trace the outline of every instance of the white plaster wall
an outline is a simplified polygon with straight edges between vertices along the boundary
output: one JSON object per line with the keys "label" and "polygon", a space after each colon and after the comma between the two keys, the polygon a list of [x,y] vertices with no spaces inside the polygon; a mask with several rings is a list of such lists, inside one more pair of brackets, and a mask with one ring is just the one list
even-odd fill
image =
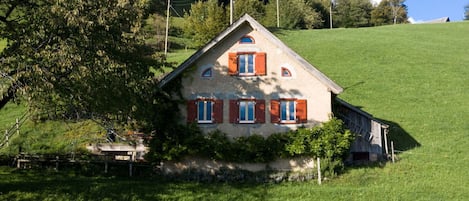
{"label": "white plaster wall", "polygon": [[[260,134],[266,136],[276,132],[284,132],[302,126],[310,127],[315,125],[319,122],[323,122],[329,120],[331,113],[331,93],[324,84],[317,79],[294,59],[289,57],[283,50],[273,44],[257,31],[248,26],[242,26],[244,27],[234,32],[229,38],[210,50],[192,66],[190,70],[187,70],[183,79],[183,86],[182,93],[185,99],[194,99],[198,97],[209,97],[224,100],[224,118],[222,124],[200,125],[203,130],[207,131],[218,129],[233,137]],[[307,99],[307,111],[308,123],[291,125],[274,124],[270,123],[270,99],[289,98]],[[246,77],[228,76],[228,52],[255,51],[266,52],[266,76]],[[229,99],[248,98],[264,99],[266,102],[266,124],[233,124],[229,123]],[[244,35],[252,36],[255,40],[255,44],[239,44],[238,41]],[[281,69],[282,65],[290,68],[294,76],[290,78],[281,77]],[[213,78],[201,78],[201,74],[208,66],[213,66]],[[186,105],[181,105],[182,114],[186,114]],[[185,117],[180,121],[186,121]]]}

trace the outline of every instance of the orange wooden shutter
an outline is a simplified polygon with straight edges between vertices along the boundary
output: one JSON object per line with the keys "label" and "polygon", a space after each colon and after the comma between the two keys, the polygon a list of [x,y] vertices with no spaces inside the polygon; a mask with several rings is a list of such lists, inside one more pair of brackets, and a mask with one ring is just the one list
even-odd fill
{"label": "orange wooden shutter", "polygon": [[232,123],[238,123],[239,113],[239,108],[238,101],[236,100],[230,100],[229,103],[229,115],[230,117],[229,122]]}
{"label": "orange wooden shutter", "polygon": [[256,54],[255,61],[256,75],[266,75],[266,53],[264,52],[259,52],[257,53]]}
{"label": "orange wooden shutter", "polygon": [[255,111],[256,124],[257,123],[265,123],[265,100],[256,100]]}
{"label": "orange wooden shutter", "polygon": [[307,104],[306,100],[302,99],[298,100],[296,100],[296,108],[297,122],[300,123],[307,123]]}
{"label": "orange wooden shutter", "polygon": [[197,122],[197,107],[196,100],[190,100],[188,101],[187,102],[187,123],[192,123]]}
{"label": "orange wooden shutter", "polygon": [[214,108],[213,112],[214,112],[212,116],[214,121],[214,123],[223,123],[223,100],[215,100],[213,109]]}
{"label": "orange wooden shutter", "polygon": [[237,75],[238,73],[238,66],[237,53],[228,53],[229,58],[228,65],[228,74],[231,75]]}
{"label": "orange wooden shutter", "polygon": [[271,123],[279,123],[280,121],[280,101],[278,100],[271,100],[271,106],[270,111],[271,119]]}

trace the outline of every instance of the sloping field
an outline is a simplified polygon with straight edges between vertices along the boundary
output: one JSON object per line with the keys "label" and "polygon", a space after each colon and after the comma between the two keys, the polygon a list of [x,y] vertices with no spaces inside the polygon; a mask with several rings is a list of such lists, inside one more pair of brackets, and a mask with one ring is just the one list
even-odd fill
{"label": "sloping field", "polygon": [[16,176],[7,170],[0,172],[0,199],[13,200],[17,199],[42,200],[55,198],[65,200],[71,199],[80,200],[96,199],[105,200],[283,200],[467,200],[469,196],[469,68],[469,22],[454,23],[386,26],[373,28],[321,30],[283,31],[275,33],[288,45],[343,87],[345,90],[339,97],[387,122],[392,126],[390,136],[400,153],[398,162],[374,167],[351,168],[337,179],[326,181],[321,187],[313,182],[272,184],[205,184],[189,182],[171,182],[155,179],[89,178],[77,178],[73,176],[48,176],[45,182],[40,176],[25,173]]}
{"label": "sloping field", "polygon": [[401,160],[395,164],[389,164],[382,168],[374,168],[354,169],[329,185],[331,194],[335,194],[342,198],[361,199],[373,198],[371,200],[382,198],[402,200],[442,200],[463,199],[468,197],[469,175],[466,170],[469,163],[469,47],[468,23],[430,24],[389,26],[375,28],[308,31],[291,31],[279,33],[279,37],[322,71],[346,89],[339,97],[392,124],[391,135],[398,150],[405,151],[398,156]]}

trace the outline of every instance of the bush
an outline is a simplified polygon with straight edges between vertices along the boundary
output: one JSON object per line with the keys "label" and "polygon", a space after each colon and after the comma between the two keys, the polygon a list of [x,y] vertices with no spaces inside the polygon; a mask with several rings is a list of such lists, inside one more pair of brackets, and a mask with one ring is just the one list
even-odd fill
{"label": "bush", "polygon": [[320,157],[325,161],[323,165],[328,176],[332,176],[343,169],[343,160],[348,155],[350,146],[353,140],[353,136],[351,132],[345,129],[341,120],[334,118],[328,122],[313,128],[303,128],[285,133],[279,133],[273,134],[266,138],[260,135],[253,135],[246,137],[238,137],[231,140],[225,134],[218,130],[203,135],[201,130],[194,124],[186,126],[179,125],[174,127],[168,132],[164,132],[155,136],[152,145],[152,151],[148,154],[152,160],[177,160],[189,155],[195,155],[212,159],[230,162],[256,162],[267,163],[279,158],[299,156]]}

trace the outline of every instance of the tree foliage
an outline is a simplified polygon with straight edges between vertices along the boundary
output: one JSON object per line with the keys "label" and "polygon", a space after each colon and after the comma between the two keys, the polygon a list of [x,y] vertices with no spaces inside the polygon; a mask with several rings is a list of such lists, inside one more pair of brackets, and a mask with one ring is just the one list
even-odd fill
{"label": "tree foliage", "polygon": [[154,101],[155,91],[150,89],[154,88],[155,80],[149,70],[150,66],[157,69],[162,65],[161,60],[153,55],[153,51],[146,46],[139,34],[147,3],[145,0],[115,0],[111,1],[103,0],[65,0],[61,1],[51,0],[7,0],[0,3],[0,37],[8,40],[7,48],[1,53],[1,61],[0,71],[9,75],[23,86],[19,92],[28,100],[32,108],[41,112],[46,112],[50,110],[61,111],[69,117],[78,118],[83,115],[94,115],[106,118],[110,115],[119,115],[123,117],[136,117],[138,112],[144,112]]}
{"label": "tree foliage", "polygon": [[[280,0],[279,3],[280,12],[279,10],[280,20],[280,27],[284,28],[293,29],[308,29],[320,27],[322,26],[322,18],[320,14],[313,8],[313,4],[309,1],[301,0]],[[270,27],[274,27],[277,23],[276,12],[277,14],[277,5],[274,3],[269,3],[266,7],[266,13],[265,18],[263,21],[265,26]]]}
{"label": "tree foliage", "polygon": [[334,8],[335,13],[334,17],[334,23],[339,27],[343,27],[347,28],[352,27],[367,27],[371,25],[371,12],[373,9],[373,7],[369,0],[336,0]]}
{"label": "tree foliage", "polygon": [[465,11],[465,15],[464,13],[465,17],[464,19],[466,20],[469,20],[469,4],[468,4],[464,7]]}
{"label": "tree foliage", "polygon": [[191,5],[191,10],[184,15],[185,20],[185,24],[184,31],[187,35],[193,38],[194,47],[200,47],[209,41],[225,28],[228,24],[227,16],[224,11],[223,7],[219,6],[217,0],[210,0],[206,1],[199,1]]}

